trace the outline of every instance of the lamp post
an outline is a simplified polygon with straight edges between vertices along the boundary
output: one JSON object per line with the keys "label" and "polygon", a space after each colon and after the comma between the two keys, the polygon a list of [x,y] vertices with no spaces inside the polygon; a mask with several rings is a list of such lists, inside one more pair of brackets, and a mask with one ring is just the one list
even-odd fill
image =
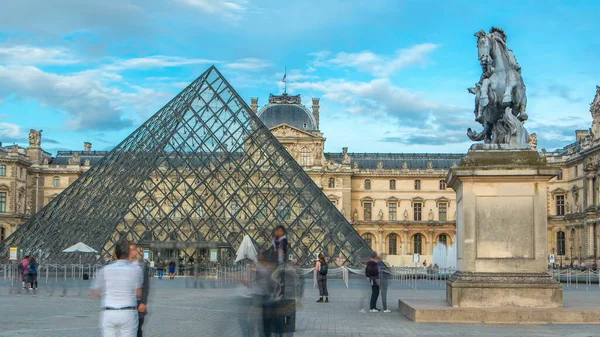
{"label": "lamp post", "polygon": [[579,263],[581,266],[582,262],[582,246],[579,246]]}
{"label": "lamp post", "polygon": [[594,247],[594,261],[592,267],[594,271],[597,270],[597,247]]}
{"label": "lamp post", "polygon": [[572,254],[573,248],[574,247],[570,246],[570,261],[571,259],[570,265],[571,270],[573,267],[573,258]]}

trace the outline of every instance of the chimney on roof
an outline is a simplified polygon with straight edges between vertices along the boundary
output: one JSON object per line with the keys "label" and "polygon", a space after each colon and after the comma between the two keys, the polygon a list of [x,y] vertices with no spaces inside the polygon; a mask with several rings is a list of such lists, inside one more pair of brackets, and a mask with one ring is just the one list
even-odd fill
{"label": "chimney on roof", "polygon": [[319,129],[319,107],[320,109],[319,103],[320,99],[318,98],[312,98],[312,109],[313,115],[315,119],[316,123],[316,128]]}
{"label": "chimney on roof", "polygon": [[256,114],[258,109],[258,98],[256,97],[252,97],[251,100],[251,107],[252,111]]}
{"label": "chimney on roof", "polygon": [[84,151],[86,152],[90,152],[92,149],[92,143],[88,142],[84,142]]}

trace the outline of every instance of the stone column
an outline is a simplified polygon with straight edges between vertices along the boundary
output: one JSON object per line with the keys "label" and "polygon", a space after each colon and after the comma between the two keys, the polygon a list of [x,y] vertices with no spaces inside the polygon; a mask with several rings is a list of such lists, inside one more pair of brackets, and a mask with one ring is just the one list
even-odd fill
{"label": "stone column", "polygon": [[545,159],[536,152],[527,150],[475,150],[471,149],[458,167],[452,168],[448,176],[449,185],[457,192],[457,272],[447,283],[447,302],[454,307],[503,307],[552,308],[562,307],[562,286],[547,274],[547,182],[558,173],[558,169],[548,166]]}
{"label": "stone column", "polygon": [[410,247],[410,242],[409,231],[406,227],[403,231],[402,238],[403,243],[402,248],[402,255],[407,255],[409,251]]}
{"label": "stone column", "polygon": [[585,205],[585,209],[587,209],[593,205],[593,188],[594,190],[593,184],[594,172],[590,171],[586,171],[584,186],[585,186],[586,190],[585,197],[586,195]]}

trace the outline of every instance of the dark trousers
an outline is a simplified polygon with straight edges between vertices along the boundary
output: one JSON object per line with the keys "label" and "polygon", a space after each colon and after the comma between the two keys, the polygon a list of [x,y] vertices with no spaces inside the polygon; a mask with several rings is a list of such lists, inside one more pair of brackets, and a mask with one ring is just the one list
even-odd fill
{"label": "dark trousers", "polygon": [[38,286],[38,280],[37,282],[38,277],[37,273],[30,273],[29,275],[29,279],[30,287],[34,289],[36,289]]}
{"label": "dark trousers", "polygon": [[373,280],[374,284],[372,284],[372,291],[370,303],[370,309],[374,309],[376,308],[376,304],[379,294],[380,290],[379,285],[375,284],[375,283]]}
{"label": "dark trousers", "polygon": [[143,335],[142,327],[143,325],[146,313],[138,312],[138,322],[137,337],[142,337]]}
{"label": "dark trousers", "polygon": [[325,275],[317,274],[317,281],[319,292],[319,296],[324,297],[328,297],[327,280],[327,275]]}

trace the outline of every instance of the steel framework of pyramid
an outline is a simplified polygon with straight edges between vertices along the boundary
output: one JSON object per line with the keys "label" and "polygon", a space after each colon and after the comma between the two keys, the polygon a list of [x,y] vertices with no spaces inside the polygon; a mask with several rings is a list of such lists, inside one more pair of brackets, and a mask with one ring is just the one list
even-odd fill
{"label": "steel framework of pyramid", "polygon": [[[167,242],[188,243],[219,242],[234,253],[246,233],[259,249],[267,249],[271,243],[271,231],[278,223],[287,227],[292,256],[299,265],[311,265],[317,253],[324,252],[334,264],[356,265],[372,251],[343,216],[233,89],[216,68],[212,66],[70,186],[24,224],[0,246],[0,261],[8,259],[10,247],[17,247],[25,254],[32,254],[50,262],[74,262],[78,257],[62,253],[64,249],[80,241],[98,250],[105,259],[111,256],[115,243],[124,239],[136,242]],[[179,258],[199,262],[207,259],[205,252],[192,248],[181,248],[175,253]]]}

